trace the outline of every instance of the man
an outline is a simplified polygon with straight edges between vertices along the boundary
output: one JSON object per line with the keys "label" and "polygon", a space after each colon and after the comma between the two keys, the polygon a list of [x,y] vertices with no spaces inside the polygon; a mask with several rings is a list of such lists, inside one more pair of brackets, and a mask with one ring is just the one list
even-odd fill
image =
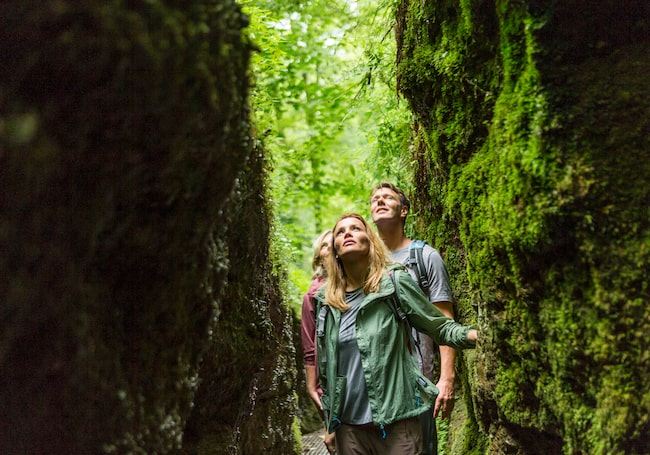
{"label": "man", "polygon": [[[379,234],[391,253],[391,259],[397,262],[407,264],[409,272],[422,287],[416,268],[413,264],[409,264],[409,250],[412,240],[405,236],[404,227],[410,206],[410,202],[403,191],[391,183],[383,181],[373,189],[370,202],[371,217],[377,228]],[[437,382],[433,370],[433,364],[435,352],[433,340],[424,334],[418,334],[421,354],[417,361],[424,374],[437,386],[439,393],[433,411],[422,416],[423,434],[425,444],[424,453],[428,455],[437,453],[437,439],[434,417],[448,418],[454,406],[455,356],[455,349],[445,346],[440,346],[440,375]],[[451,288],[446,267],[438,251],[426,244],[422,252],[430,289],[425,293],[431,302],[447,317],[454,318]]]}

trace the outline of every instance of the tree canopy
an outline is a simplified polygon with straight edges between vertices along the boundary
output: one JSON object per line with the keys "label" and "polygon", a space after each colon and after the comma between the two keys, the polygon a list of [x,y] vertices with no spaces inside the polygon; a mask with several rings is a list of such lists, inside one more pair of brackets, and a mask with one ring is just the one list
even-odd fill
{"label": "tree canopy", "polygon": [[292,280],[300,292],[304,292],[310,281],[311,243],[322,231],[329,228],[340,214],[352,211],[367,214],[367,202],[372,184],[381,180],[408,181],[409,167],[402,153],[409,145],[411,120],[404,101],[400,102],[395,89],[395,52],[393,4],[385,1],[364,0],[359,2],[318,0],[306,2],[243,0],[242,5],[250,17],[249,37],[258,49],[252,63],[254,82],[252,101],[256,126],[269,152],[271,166],[272,192],[276,223],[276,241],[285,255]]}

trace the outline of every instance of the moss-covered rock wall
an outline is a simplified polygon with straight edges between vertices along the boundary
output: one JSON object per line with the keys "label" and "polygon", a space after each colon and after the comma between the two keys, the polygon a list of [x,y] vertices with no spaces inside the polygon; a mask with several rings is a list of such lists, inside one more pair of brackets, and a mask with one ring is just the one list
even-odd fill
{"label": "moss-covered rock wall", "polygon": [[[5,1],[0,6],[0,217],[0,404],[0,453],[174,453],[199,450],[197,441],[212,438],[210,453],[258,453],[251,447],[260,447],[264,453],[294,453],[291,412],[295,400],[290,389],[295,373],[287,359],[293,359],[292,345],[284,331],[289,322],[278,287],[280,276],[270,266],[268,235],[270,219],[265,198],[265,152],[253,143],[247,111],[249,46],[241,33],[247,22],[234,1],[85,1]],[[201,426],[201,416],[218,414],[223,409],[224,423],[216,428]]]}
{"label": "moss-covered rock wall", "polygon": [[300,453],[301,437],[297,417],[296,366],[292,312],[286,307],[278,291],[285,276],[271,264],[280,262],[268,248],[271,216],[264,192],[259,192],[267,185],[263,151],[255,146],[243,171],[245,177],[239,182],[229,209],[230,222],[225,241],[231,253],[227,283],[218,308],[218,322],[209,334],[211,341],[207,352],[203,359],[199,376],[200,383],[195,400],[196,405],[187,424],[182,453],[193,454],[272,454],[279,455]]}
{"label": "moss-covered rock wall", "polygon": [[453,453],[493,453],[640,454],[650,452],[650,396],[648,392],[650,357],[645,335],[650,328],[650,313],[647,309],[650,254],[649,208],[650,142],[650,8],[645,1],[402,1],[397,10],[398,83],[415,114],[415,205],[419,210],[418,231],[443,251],[452,274],[461,317],[467,322],[476,320],[485,333],[477,352],[464,355],[467,414],[453,432],[449,446]]}

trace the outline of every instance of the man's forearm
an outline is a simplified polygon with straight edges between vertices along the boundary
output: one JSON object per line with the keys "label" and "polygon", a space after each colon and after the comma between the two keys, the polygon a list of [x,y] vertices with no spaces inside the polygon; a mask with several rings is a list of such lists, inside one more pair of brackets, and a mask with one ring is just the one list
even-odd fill
{"label": "man's forearm", "polygon": [[[447,346],[439,346],[440,354],[440,376],[436,385],[439,390],[439,394],[434,405],[434,416],[444,418],[448,418],[454,407],[455,360],[457,354],[454,348]],[[452,319],[454,318],[453,309],[453,304],[450,302],[439,302],[435,304],[442,313],[447,317]]]}
{"label": "man's forearm", "polygon": [[440,376],[439,380],[448,380],[452,382],[452,385],[455,380],[455,366],[456,350],[448,346],[440,346]]}

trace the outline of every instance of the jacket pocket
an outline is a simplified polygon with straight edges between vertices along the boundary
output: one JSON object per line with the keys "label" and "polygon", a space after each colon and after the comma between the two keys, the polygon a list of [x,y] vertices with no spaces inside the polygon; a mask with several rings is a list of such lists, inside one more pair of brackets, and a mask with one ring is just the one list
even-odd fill
{"label": "jacket pocket", "polygon": [[437,388],[431,381],[418,371],[419,374],[416,377],[416,399],[418,407],[423,405],[423,400],[430,402],[434,402],[439,392]]}

